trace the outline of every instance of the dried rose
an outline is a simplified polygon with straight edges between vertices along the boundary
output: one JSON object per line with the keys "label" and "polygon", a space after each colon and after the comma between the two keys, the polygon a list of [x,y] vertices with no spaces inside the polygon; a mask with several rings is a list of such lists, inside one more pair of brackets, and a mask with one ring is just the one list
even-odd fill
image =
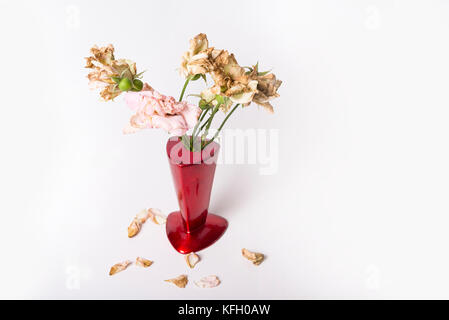
{"label": "dried rose", "polygon": [[135,217],[131,223],[128,228],[128,237],[131,238],[135,236],[140,232],[142,224],[146,222],[146,221],[149,217],[148,211],[145,209],[139,212]]}
{"label": "dried rose", "polygon": [[188,51],[184,53],[182,59],[180,73],[186,77],[199,74],[204,74],[208,72],[207,63],[208,63],[207,59],[208,55],[204,51],[208,49],[208,44],[207,35],[201,33],[190,40],[190,47]]}
{"label": "dried rose", "polygon": [[196,254],[194,253],[190,253],[184,257],[188,266],[192,269],[194,268],[196,264],[200,261],[200,257]]}
{"label": "dried rose", "polygon": [[177,277],[172,279],[165,280],[166,282],[170,282],[181,288],[185,288],[188,282],[188,278],[187,275],[181,275]]}
{"label": "dried rose", "polygon": [[263,107],[271,113],[273,113],[273,107],[269,101],[279,96],[277,90],[283,82],[276,79],[276,77],[273,73],[265,72],[260,73],[258,70],[258,65],[256,64],[252,69],[250,73],[250,78],[257,81],[257,92],[254,96],[252,101],[259,105]]}
{"label": "dried rose", "polygon": [[114,56],[114,48],[111,43],[109,46],[99,48],[95,46],[91,48],[91,56],[85,58],[86,60],[86,68],[93,69],[88,75],[89,82],[89,86],[94,89],[99,88],[103,89],[100,93],[101,98],[106,101],[111,100],[120,95],[122,91],[119,86],[124,79],[132,83],[137,80],[138,76],[136,73],[136,64],[130,60],[124,59],[116,60]]}
{"label": "dried rose", "polygon": [[146,268],[150,267],[153,263],[154,262],[147,259],[141,257],[137,257],[136,260],[136,265],[142,267]]}
{"label": "dried rose", "polygon": [[126,269],[132,262],[128,260],[121,262],[116,264],[111,267],[109,274],[111,276]]}
{"label": "dried rose", "polygon": [[243,67],[238,64],[234,55],[225,50],[218,51],[216,50],[211,51],[209,59],[213,67],[210,73],[215,85],[214,84],[215,90],[219,90],[225,96],[230,98],[232,102],[236,103],[245,104],[250,103],[257,91],[257,80],[251,79],[249,77],[246,73]]}
{"label": "dried rose", "polygon": [[261,264],[264,259],[264,255],[262,253],[252,252],[244,248],[242,250],[242,256],[249,260],[255,265],[257,265]]}
{"label": "dried rose", "polygon": [[212,288],[218,286],[221,282],[217,276],[215,275],[211,275],[209,276],[203,277],[201,280],[197,281],[195,281],[195,283],[198,287],[205,288]]}

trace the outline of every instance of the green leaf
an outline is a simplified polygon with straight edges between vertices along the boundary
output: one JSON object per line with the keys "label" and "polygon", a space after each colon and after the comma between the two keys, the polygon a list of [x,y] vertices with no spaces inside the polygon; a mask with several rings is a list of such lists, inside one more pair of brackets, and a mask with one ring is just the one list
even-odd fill
{"label": "green leaf", "polygon": [[119,77],[114,77],[114,76],[110,78],[117,84],[119,84],[121,80],[121,78]]}
{"label": "green leaf", "polygon": [[198,80],[201,76],[201,74],[197,74],[195,75],[190,79],[193,81],[194,81]]}
{"label": "green leaf", "polygon": [[258,76],[263,76],[271,72],[272,71],[270,68],[270,70],[263,72],[258,72]]}
{"label": "green leaf", "polygon": [[136,78],[141,78],[142,74],[146,72],[148,70],[145,70],[139,73],[134,76]]}

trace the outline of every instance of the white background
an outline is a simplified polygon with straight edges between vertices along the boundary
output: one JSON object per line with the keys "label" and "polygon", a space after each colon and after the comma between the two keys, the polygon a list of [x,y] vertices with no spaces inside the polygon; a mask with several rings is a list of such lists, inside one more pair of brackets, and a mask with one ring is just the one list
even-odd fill
{"label": "white background", "polygon": [[[140,299],[299,298],[449,298],[448,216],[449,58],[449,2],[443,1],[111,1],[0,1],[1,66],[0,165],[0,298],[136,298]],[[233,115],[227,127],[279,129],[279,169],[275,175],[261,176],[257,165],[221,165],[217,169],[210,210],[228,218],[230,226],[223,238],[215,245],[201,252],[202,262],[192,271],[188,270],[181,256],[170,247],[162,227],[147,223],[138,237],[128,240],[125,230],[135,214],[142,208],[157,207],[168,213],[178,208],[164,149],[167,134],[161,131],[148,131],[124,137],[121,130],[131,114],[120,97],[113,103],[99,102],[97,93],[88,91],[84,58],[93,44],[115,44],[117,56],[135,60],[140,70],[148,69],[144,79],[161,92],[177,96],[184,81],[175,71],[191,37],[200,32],[207,33],[212,46],[233,51],[243,66],[259,62],[263,69],[270,69],[283,81],[273,116],[254,106]],[[140,255],[156,261],[150,269],[131,268],[113,277],[107,276],[111,264]],[[265,253],[268,259],[257,268],[240,256],[242,246]],[[217,274],[223,282],[215,289],[198,289],[192,281],[209,274]],[[183,290],[162,281],[186,272],[192,282]]]}

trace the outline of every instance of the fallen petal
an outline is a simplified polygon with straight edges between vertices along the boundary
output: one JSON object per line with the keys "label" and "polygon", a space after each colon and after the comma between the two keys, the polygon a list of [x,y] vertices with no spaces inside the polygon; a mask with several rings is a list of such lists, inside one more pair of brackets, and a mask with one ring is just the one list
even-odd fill
{"label": "fallen petal", "polygon": [[148,214],[147,210],[144,209],[138,213],[131,223],[128,228],[128,237],[131,238],[135,236],[140,232],[142,224],[149,218],[149,214]]}
{"label": "fallen petal", "polygon": [[185,288],[188,282],[188,278],[187,275],[181,275],[177,277],[172,279],[165,280],[166,282],[170,282],[174,284],[180,288]]}
{"label": "fallen petal", "polygon": [[216,275],[211,275],[204,277],[200,280],[195,282],[195,283],[198,287],[205,288],[212,288],[217,286],[221,283],[219,279]]}
{"label": "fallen petal", "polygon": [[149,219],[154,223],[160,225],[165,224],[167,219],[166,220],[166,216],[162,214],[162,212],[158,209],[151,208],[147,210]]}
{"label": "fallen petal", "polygon": [[126,269],[132,262],[128,260],[121,262],[116,264],[111,267],[109,274],[111,276]]}
{"label": "fallen petal", "polygon": [[131,238],[138,234],[140,230],[141,226],[141,223],[139,223],[135,220],[134,219],[128,228],[128,237]]}
{"label": "fallen petal", "polygon": [[242,252],[243,257],[244,257],[252,262],[253,262],[254,265],[257,265],[261,264],[264,259],[264,255],[262,253],[252,252],[244,248],[243,247]]}
{"label": "fallen petal", "polygon": [[194,268],[196,264],[200,261],[200,257],[196,254],[194,253],[190,253],[184,257],[188,266],[192,269]]}
{"label": "fallen petal", "polygon": [[136,265],[142,267],[147,268],[153,264],[153,261],[151,261],[147,259],[141,257],[137,257],[136,261]]}

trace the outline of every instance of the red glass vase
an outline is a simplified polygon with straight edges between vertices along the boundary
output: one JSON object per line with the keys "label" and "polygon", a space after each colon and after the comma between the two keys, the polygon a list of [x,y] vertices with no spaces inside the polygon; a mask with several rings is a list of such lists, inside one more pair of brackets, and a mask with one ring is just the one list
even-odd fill
{"label": "red glass vase", "polygon": [[178,252],[185,254],[199,251],[211,245],[221,237],[227,228],[228,222],[223,218],[219,216],[208,212],[210,198],[216,166],[216,162],[220,146],[217,143],[213,142],[206,146],[202,152],[192,152],[186,149],[178,137],[169,138],[166,149],[173,178],[180,210],[173,212],[168,216],[166,226],[166,231],[169,241]]}

